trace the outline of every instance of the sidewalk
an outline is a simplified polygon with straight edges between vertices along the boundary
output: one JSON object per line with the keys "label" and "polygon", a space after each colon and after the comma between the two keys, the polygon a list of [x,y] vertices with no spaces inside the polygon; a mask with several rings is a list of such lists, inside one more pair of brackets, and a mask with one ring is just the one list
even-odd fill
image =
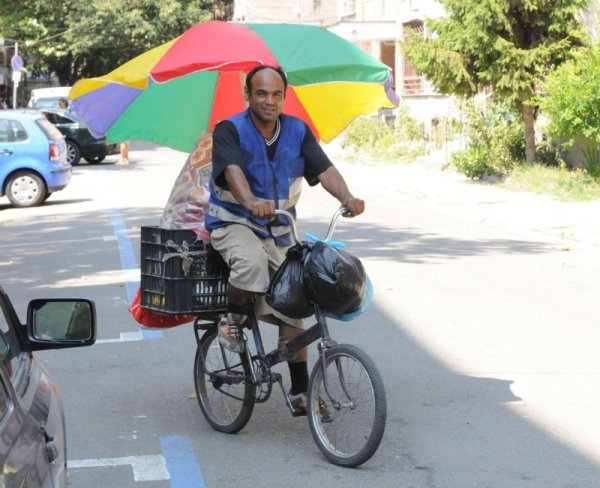
{"label": "sidewalk", "polygon": [[332,146],[324,148],[340,168],[344,175],[360,172],[360,181],[370,185],[377,185],[444,208],[449,212],[461,212],[478,220],[520,231],[532,231],[560,238],[569,243],[579,243],[600,247],[600,201],[586,202],[562,202],[546,196],[523,192],[515,192],[499,188],[493,185],[471,180],[450,168],[442,169],[445,165],[442,156],[424,157],[412,163],[380,165],[356,163],[346,160],[342,148]]}

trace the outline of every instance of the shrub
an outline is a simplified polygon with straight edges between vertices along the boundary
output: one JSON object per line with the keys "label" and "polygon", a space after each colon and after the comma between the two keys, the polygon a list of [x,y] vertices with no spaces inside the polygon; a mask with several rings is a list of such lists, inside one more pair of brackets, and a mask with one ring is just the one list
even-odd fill
{"label": "shrub", "polygon": [[358,152],[363,152],[373,157],[386,159],[413,158],[426,153],[427,149],[426,141],[423,140],[423,133],[422,126],[410,116],[406,107],[402,107],[398,109],[394,125],[389,125],[377,117],[361,117],[352,122],[344,132],[342,143],[342,148],[351,148]]}
{"label": "shrub", "polygon": [[463,104],[462,110],[464,115],[463,124],[463,131],[467,139],[467,150],[455,152],[452,156],[451,162],[457,170],[471,178],[478,178],[494,175],[505,175],[519,162],[524,158],[524,150],[523,125],[521,119],[515,116],[507,103],[487,102],[483,104],[477,104],[471,100]]}
{"label": "shrub", "polygon": [[547,128],[552,138],[560,141],[564,148],[570,148],[578,140],[584,140],[584,168],[591,176],[600,177],[600,164],[598,156],[598,146],[600,142],[600,113],[598,99],[600,91],[600,44],[594,47],[584,50],[573,60],[562,64],[548,74],[545,81],[542,85],[542,95],[539,100],[540,108],[548,120]]}
{"label": "shrub", "polygon": [[483,147],[472,146],[467,149],[453,152],[451,156],[451,164],[461,173],[472,179],[481,178],[485,176],[497,175],[497,171],[488,164],[489,160],[489,155],[486,149]]}

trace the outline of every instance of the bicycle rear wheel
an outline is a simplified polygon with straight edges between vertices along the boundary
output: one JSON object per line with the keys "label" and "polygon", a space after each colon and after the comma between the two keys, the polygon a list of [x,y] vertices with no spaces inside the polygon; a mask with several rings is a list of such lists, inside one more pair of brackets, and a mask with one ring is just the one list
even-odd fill
{"label": "bicycle rear wheel", "polygon": [[235,433],[241,430],[248,422],[253,412],[255,401],[254,387],[249,379],[250,375],[250,367],[245,355],[232,352],[222,347],[218,341],[216,328],[212,328],[205,333],[200,340],[196,353],[194,370],[196,394],[201,409],[207,421],[215,430],[226,433]]}
{"label": "bicycle rear wheel", "polygon": [[321,451],[329,461],[339,466],[354,467],[364,463],[372,457],[380,443],[385,429],[387,406],[383,382],[375,364],[365,352],[355,346],[344,344],[335,346],[326,351],[326,372],[329,391],[338,404],[334,404],[325,390],[322,365],[320,360],[315,364],[309,381],[308,392],[308,418],[313,438]]}

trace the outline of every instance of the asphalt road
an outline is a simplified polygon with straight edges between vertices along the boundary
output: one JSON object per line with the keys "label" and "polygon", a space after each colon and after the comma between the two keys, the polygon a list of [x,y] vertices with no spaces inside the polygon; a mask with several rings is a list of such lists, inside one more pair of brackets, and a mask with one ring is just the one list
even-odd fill
{"label": "asphalt road", "polygon": [[[96,301],[99,323],[98,343],[90,348],[39,353],[58,387],[66,409],[71,487],[78,488],[113,486],[132,487],[324,486],[391,487],[600,487],[599,357],[600,273],[599,208],[593,204],[575,206],[475,185],[458,177],[416,167],[378,167],[337,162],[355,193],[367,199],[367,212],[357,219],[340,221],[336,234],[364,262],[374,284],[375,300],[369,311],[352,323],[333,323],[332,333],[338,341],[358,345],[371,355],[382,373],[388,396],[388,422],[383,442],[373,459],[358,469],[343,469],[327,463],[314,444],[306,420],[291,418],[278,391],[267,404],[258,405],[248,426],[236,436],[215,433],[204,420],[195,399],[192,372],[195,344],[189,325],[157,333],[141,331],[126,310],[139,280],[139,226],[156,224],[186,154],[134,142],[129,166],[115,166],[116,156],[99,166],[77,166],[71,185],[36,209],[12,209],[5,198],[0,200],[0,279],[23,319],[28,300],[44,296],[87,296]],[[306,188],[298,212],[304,229],[322,235],[338,204],[320,188]]]}

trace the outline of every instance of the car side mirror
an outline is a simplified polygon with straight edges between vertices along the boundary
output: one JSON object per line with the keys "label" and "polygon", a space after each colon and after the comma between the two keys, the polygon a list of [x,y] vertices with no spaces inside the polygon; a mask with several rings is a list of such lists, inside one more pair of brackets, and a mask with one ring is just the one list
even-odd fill
{"label": "car side mirror", "polygon": [[94,302],[87,299],[35,299],[29,303],[27,315],[27,337],[32,350],[52,349],[85,346],[94,344],[96,337],[96,315]]}

